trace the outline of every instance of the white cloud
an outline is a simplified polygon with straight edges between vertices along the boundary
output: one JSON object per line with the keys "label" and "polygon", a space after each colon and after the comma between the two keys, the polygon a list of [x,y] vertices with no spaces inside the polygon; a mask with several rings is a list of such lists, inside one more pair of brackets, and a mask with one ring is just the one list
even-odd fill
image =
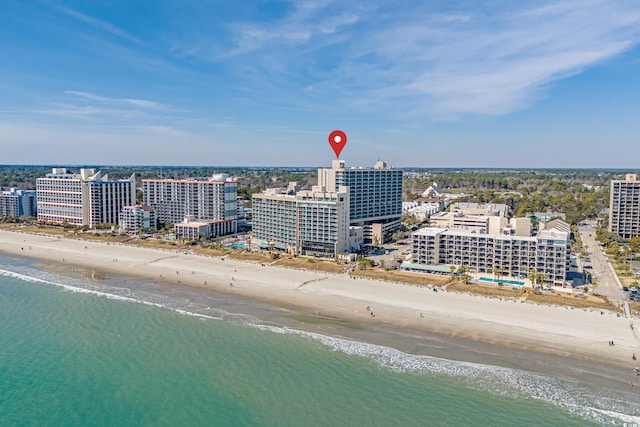
{"label": "white cloud", "polygon": [[340,98],[345,107],[430,115],[437,118],[469,114],[502,115],[524,108],[544,95],[550,84],[617,56],[636,45],[640,37],[640,4],[634,1],[602,0],[567,0],[540,2],[506,2],[502,8],[486,2],[449,4],[446,11],[433,9],[433,5],[419,1],[399,8],[387,3],[328,2],[293,2],[293,11],[278,21],[265,23],[237,22],[230,26],[232,44],[225,53],[208,51],[192,46],[190,53],[212,61],[231,56],[255,83],[252,87],[256,95],[298,103],[300,99],[292,100],[291,91],[314,87],[313,96],[324,93],[333,98]]}
{"label": "white cloud", "polygon": [[79,12],[75,10],[56,4],[55,9],[75,19],[101,31],[138,44],[144,44],[141,40],[133,36],[124,30],[110,23],[93,17]]}
{"label": "white cloud", "polygon": [[70,95],[86,99],[111,104],[121,104],[132,105],[137,107],[153,109],[168,109],[167,105],[147,100],[128,98],[114,98],[97,95],[89,92],[67,90],[63,93]]}

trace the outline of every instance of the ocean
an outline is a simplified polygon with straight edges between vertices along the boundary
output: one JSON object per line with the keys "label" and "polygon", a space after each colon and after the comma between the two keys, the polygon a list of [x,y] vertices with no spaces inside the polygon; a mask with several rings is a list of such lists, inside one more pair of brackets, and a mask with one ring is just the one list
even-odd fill
{"label": "ocean", "polygon": [[[530,426],[640,425],[640,400],[638,394],[588,385],[516,369],[410,354],[390,347],[349,339],[327,333],[306,330],[300,316],[231,296],[177,289],[166,285],[125,278],[96,276],[80,269],[65,271],[59,266],[0,254],[0,426],[52,425],[57,426],[327,426]],[[334,332],[339,330],[328,320],[325,329]]]}

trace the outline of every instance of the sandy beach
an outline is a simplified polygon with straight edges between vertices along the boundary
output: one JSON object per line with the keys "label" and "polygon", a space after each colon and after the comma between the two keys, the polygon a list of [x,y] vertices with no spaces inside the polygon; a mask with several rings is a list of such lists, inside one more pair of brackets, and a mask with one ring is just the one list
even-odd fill
{"label": "sandy beach", "polygon": [[[86,241],[0,230],[0,251],[64,264],[75,265],[102,272],[130,275],[140,278],[240,295],[281,307],[295,310],[305,315],[332,318],[373,326],[386,326],[415,333],[436,333],[451,337],[469,339],[518,351],[569,358],[585,363],[595,362],[625,372],[633,367],[631,353],[640,354],[640,335],[637,330],[640,325],[632,327],[634,320],[608,311],[575,309],[566,307],[541,305],[509,299],[492,298],[435,290],[430,288],[398,284],[339,275],[274,267],[266,264],[238,261],[221,257],[210,257],[174,251],[152,249],[118,244]],[[608,345],[613,339],[615,346]]]}

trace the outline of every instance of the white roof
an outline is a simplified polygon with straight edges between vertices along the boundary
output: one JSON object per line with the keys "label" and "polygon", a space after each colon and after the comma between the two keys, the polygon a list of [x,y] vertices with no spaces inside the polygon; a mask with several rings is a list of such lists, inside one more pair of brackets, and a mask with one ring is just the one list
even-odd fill
{"label": "white roof", "polygon": [[415,235],[430,236],[434,236],[437,234],[447,231],[447,229],[445,228],[429,227],[425,227],[418,230],[413,233]]}

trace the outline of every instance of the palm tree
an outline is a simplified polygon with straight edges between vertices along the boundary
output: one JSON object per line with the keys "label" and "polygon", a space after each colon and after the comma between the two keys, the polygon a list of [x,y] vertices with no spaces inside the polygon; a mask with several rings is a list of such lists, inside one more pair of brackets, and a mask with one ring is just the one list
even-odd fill
{"label": "palm tree", "polygon": [[540,284],[540,282],[543,282],[547,277],[548,276],[544,273],[538,273],[536,276],[538,284]]}
{"label": "palm tree", "polygon": [[536,280],[538,276],[537,271],[534,269],[530,269],[529,274],[529,278],[532,284],[532,288],[535,288]]}

